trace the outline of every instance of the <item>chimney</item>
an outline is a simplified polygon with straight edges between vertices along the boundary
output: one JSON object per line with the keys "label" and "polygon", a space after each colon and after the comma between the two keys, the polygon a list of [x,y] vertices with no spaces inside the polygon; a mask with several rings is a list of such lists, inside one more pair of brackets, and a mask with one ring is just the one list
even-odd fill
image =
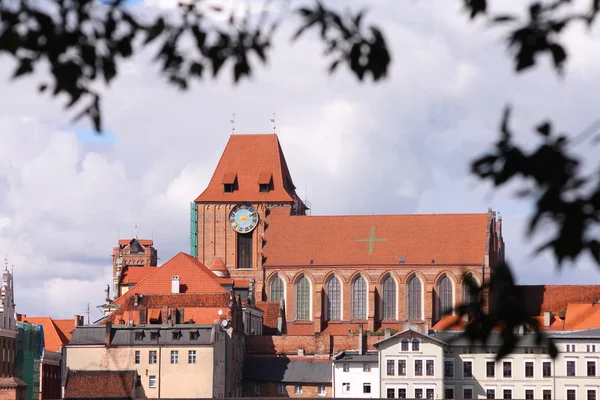
{"label": "chimney", "polygon": [[74,328],[84,325],[84,317],[79,315],[75,315],[74,318]]}
{"label": "chimney", "polygon": [[255,286],[255,280],[254,278],[250,278],[249,282],[248,297],[248,304],[253,305],[254,305],[255,295],[255,289],[254,284]]}
{"label": "chimney", "polygon": [[173,275],[172,278],[172,293],[177,294],[175,293],[180,293],[180,277],[177,275]]}
{"label": "chimney", "polygon": [[552,314],[550,311],[546,311],[545,313],[544,311],[543,317],[544,327],[550,327]]}
{"label": "chimney", "polygon": [[363,324],[359,324],[358,337],[358,351],[360,355],[364,354],[363,334]]}
{"label": "chimney", "polygon": [[107,322],[105,326],[105,346],[110,348],[111,340],[112,322]]}
{"label": "chimney", "polygon": [[384,333],[384,338],[386,339],[390,337],[391,337],[391,328],[385,328]]}

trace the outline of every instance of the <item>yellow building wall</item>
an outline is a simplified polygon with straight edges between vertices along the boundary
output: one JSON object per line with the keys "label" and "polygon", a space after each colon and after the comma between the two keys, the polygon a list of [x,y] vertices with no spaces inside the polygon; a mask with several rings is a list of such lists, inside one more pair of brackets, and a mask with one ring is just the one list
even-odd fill
{"label": "yellow building wall", "polygon": [[[208,346],[162,347],[119,347],[107,348],[103,346],[69,347],[67,349],[66,361],[68,369],[75,370],[136,370],[141,379],[141,386],[136,389],[135,397],[162,398],[213,398],[213,348]],[[179,350],[179,364],[171,364],[171,350]],[[188,364],[188,350],[196,350],[196,364]],[[157,364],[149,364],[149,353],[152,349],[157,352]],[[149,388],[149,378],[156,375],[156,388]],[[135,363],[135,350],[140,351],[140,364]]]}

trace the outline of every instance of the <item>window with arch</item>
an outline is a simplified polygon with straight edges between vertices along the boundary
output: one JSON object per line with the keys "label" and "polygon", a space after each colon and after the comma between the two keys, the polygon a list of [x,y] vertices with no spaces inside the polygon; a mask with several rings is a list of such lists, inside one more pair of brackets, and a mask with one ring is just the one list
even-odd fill
{"label": "window with arch", "polygon": [[421,305],[422,300],[421,293],[422,289],[420,280],[414,275],[407,281],[408,291],[408,319],[413,320],[419,320],[422,318]]}
{"label": "window with arch", "polygon": [[303,275],[297,280],[295,285],[296,293],[296,320],[310,320],[310,284],[307,278]]}
{"label": "window with arch", "polygon": [[332,276],[327,282],[325,287],[326,293],[325,292],[326,300],[326,318],[329,320],[341,320],[341,286],[339,281],[336,276]]}
{"label": "window with arch", "polygon": [[472,284],[473,285],[478,286],[478,284],[474,277],[473,278],[472,274],[467,274],[463,280],[463,304],[468,304],[472,303],[475,299],[475,298],[471,293]]}
{"label": "window with arch", "polygon": [[412,351],[419,351],[420,347],[420,343],[417,339],[413,339],[412,342]]}
{"label": "window with arch", "polygon": [[272,278],[270,286],[270,301],[275,302],[280,302],[283,297],[284,297],[284,293],[283,282],[280,277],[276,275],[276,276]]}
{"label": "window with arch", "polygon": [[450,279],[446,274],[439,281],[437,287],[437,294],[438,318],[440,318],[447,312],[451,311],[453,307],[453,290],[452,283]]}
{"label": "window with arch", "polygon": [[409,340],[407,339],[403,339],[401,342],[401,351],[409,351]]}
{"label": "window with arch", "polygon": [[396,319],[396,284],[393,278],[389,274],[384,280],[382,284],[382,319]]}
{"label": "window with arch", "polygon": [[352,285],[353,319],[367,319],[367,287],[365,279],[361,276],[358,276],[354,281]]}

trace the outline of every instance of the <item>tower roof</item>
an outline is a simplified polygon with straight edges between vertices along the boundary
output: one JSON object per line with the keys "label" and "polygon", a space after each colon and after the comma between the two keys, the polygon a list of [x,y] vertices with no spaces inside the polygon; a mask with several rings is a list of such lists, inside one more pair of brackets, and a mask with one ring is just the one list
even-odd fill
{"label": "tower roof", "polygon": [[[278,138],[276,134],[233,134],[230,138],[207,188],[196,198],[194,202],[236,202],[240,201],[255,202],[291,202],[295,193],[295,188],[284,156]],[[236,186],[232,193],[224,193],[224,184],[231,184]],[[259,184],[270,184],[270,189],[267,193],[259,191]]]}

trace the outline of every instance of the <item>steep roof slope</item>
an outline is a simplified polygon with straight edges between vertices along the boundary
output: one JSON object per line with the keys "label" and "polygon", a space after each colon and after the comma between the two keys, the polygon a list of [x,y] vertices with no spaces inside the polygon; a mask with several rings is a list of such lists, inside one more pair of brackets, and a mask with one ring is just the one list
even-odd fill
{"label": "steep roof slope", "polygon": [[[40,325],[43,327],[44,335],[44,348],[49,351],[55,352],[59,351],[60,347],[65,345],[69,342],[69,338],[66,337],[62,331],[54,322],[51,317],[26,317],[23,321],[36,325]],[[73,322],[71,319],[71,325]]]}
{"label": "steep roof slope", "polygon": [[[195,202],[236,202],[240,201],[249,202],[292,202],[295,189],[278,138],[276,134],[237,134],[231,136],[207,188],[196,198]],[[223,180],[232,180],[237,179],[237,189],[230,193],[224,193]],[[270,176],[272,180],[272,190],[265,192],[259,192],[259,180],[268,182]]]}
{"label": "steep roof slope", "polygon": [[177,275],[180,279],[180,293],[229,293],[220,283],[220,279],[213,274],[205,265],[195,258],[184,253],[180,252],[160,267],[156,267],[154,272],[148,275],[122,296],[115,300],[115,304],[122,304],[124,301],[135,293],[140,294],[170,294],[172,291],[172,276]]}

